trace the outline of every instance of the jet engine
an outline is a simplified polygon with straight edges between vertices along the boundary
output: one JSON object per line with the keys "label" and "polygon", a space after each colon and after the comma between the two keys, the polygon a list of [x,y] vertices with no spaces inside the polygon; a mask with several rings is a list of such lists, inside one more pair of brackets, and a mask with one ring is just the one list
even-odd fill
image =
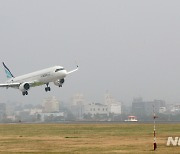
{"label": "jet engine", "polygon": [[30,87],[29,83],[24,83],[20,84],[19,88],[22,92],[27,91],[31,88]]}
{"label": "jet engine", "polygon": [[57,86],[62,87],[62,86],[65,81],[64,79],[60,79],[56,81],[53,83]]}

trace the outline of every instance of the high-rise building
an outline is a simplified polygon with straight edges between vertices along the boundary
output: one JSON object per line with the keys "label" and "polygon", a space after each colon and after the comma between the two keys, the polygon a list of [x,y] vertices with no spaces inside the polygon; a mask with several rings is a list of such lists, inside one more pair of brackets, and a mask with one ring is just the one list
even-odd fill
{"label": "high-rise building", "polygon": [[110,93],[107,92],[105,95],[105,103],[104,101],[105,105],[117,104],[116,103],[116,101],[115,100]]}
{"label": "high-rise building", "polygon": [[121,109],[121,103],[116,101],[112,96],[111,94],[107,92],[105,95],[105,103],[104,104],[108,106],[108,109],[109,113],[120,114],[121,114],[122,110]]}
{"label": "high-rise building", "polygon": [[54,97],[50,97],[44,100],[44,102],[43,107],[44,105],[44,112],[48,113],[53,112],[59,112],[59,107],[60,105],[58,100]]}
{"label": "high-rise building", "polygon": [[159,113],[161,107],[165,107],[166,105],[165,101],[161,100],[147,101],[143,101],[143,99],[141,98],[135,98],[132,103],[132,114],[136,116],[140,116],[143,117],[145,115],[153,115],[153,106],[156,113]]}
{"label": "high-rise building", "polygon": [[85,100],[83,94],[79,93],[80,94],[75,94],[72,99],[71,111],[76,118],[78,119],[82,119],[83,118],[84,110],[84,104]]}
{"label": "high-rise building", "polygon": [[142,101],[142,99],[134,99],[132,103],[132,114],[136,116],[144,116],[146,112],[145,111],[145,102]]}

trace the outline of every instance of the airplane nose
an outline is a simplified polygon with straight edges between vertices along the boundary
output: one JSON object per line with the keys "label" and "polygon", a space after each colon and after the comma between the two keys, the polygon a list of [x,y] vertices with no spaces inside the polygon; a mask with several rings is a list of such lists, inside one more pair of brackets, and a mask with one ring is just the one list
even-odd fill
{"label": "airplane nose", "polygon": [[67,75],[68,74],[66,70],[63,70],[63,74],[65,78]]}

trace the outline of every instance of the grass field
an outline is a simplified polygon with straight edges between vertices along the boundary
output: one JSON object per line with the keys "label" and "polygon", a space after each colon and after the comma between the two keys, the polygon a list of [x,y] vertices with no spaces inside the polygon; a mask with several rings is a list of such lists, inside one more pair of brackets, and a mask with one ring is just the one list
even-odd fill
{"label": "grass field", "polygon": [[143,153],[180,153],[180,146],[172,147],[174,146],[166,147],[167,138],[168,136],[176,137],[174,136],[180,137],[180,124],[157,124],[157,142],[158,148],[156,152],[153,151],[153,124],[0,124],[0,153],[52,153],[83,153],[81,154],[90,153],[97,153],[95,154],[104,153]]}

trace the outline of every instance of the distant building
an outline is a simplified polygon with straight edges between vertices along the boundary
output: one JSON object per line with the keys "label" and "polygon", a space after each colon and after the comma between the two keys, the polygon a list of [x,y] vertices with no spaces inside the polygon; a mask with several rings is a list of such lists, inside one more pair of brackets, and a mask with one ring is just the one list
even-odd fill
{"label": "distant building", "polygon": [[14,115],[12,116],[7,116],[6,118],[12,121],[13,123],[16,119],[16,116]]}
{"label": "distant building", "polygon": [[6,116],[6,104],[4,103],[0,103],[0,120],[4,119]]}
{"label": "distant building", "polygon": [[136,116],[142,116],[146,114],[145,109],[145,102],[141,101],[143,100],[136,101],[138,100],[133,100],[132,105],[132,114]]}
{"label": "distant building", "polygon": [[119,104],[114,103],[114,104],[109,105],[109,112],[115,114],[120,115],[122,112],[121,105]]}
{"label": "distant building", "polygon": [[59,112],[57,113],[41,113],[37,114],[37,119],[42,122],[49,121],[59,121],[64,120],[64,116],[65,116],[64,112]]}
{"label": "distant building", "polygon": [[60,105],[58,100],[54,97],[51,97],[44,100],[44,106],[43,104],[44,108],[44,112],[47,113],[55,112],[59,112],[59,105]]}
{"label": "distant building", "polygon": [[159,113],[166,113],[167,110],[166,107],[160,107],[159,109]]}
{"label": "distant building", "polygon": [[14,116],[15,112],[15,105],[9,104],[7,104],[6,107],[6,112],[7,116]]}
{"label": "distant building", "polygon": [[72,105],[76,106],[77,105],[84,105],[84,100],[85,102],[84,95],[80,93],[76,94],[75,94],[72,99]]}
{"label": "distant building", "polygon": [[105,95],[104,102],[105,106],[106,105],[116,104],[117,103],[110,93],[107,92]]}
{"label": "distant building", "polygon": [[109,116],[109,114],[108,105],[104,105],[99,103],[89,103],[89,104],[85,106],[85,110],[84,114],[88,114],[92,115],[92,117],[98,114],[101,115],[105,115]]}
{"label": "distant building", "polygon": [[30,115],[35,115],[41,113],[43,113],[43,109],[37,108],[33,108],[35,109],[30,109]]}
{"label": "distant building", "polygon": [[111,113],[118,114],[118,115],[122,113],[122,110],[121,103],[116,101],[112,96],[111,94],[107,92],[105,95],[104,104],[108,106],[108,110],[110,114]]}
{"label": "distant building", "polygon": [[141,98],[135,98],[132,103],[132,113],[133,115],[143,117],[145,115],[153,115],[153,105],[156,113],[163,112],[162,108],[163,109],[165,110],[166,106],[166,105],[165,101],[161,100],[147,101],[143,101],[143,99]]}
{"label": "distant building", "polygon": [[149,101],[145,102],[145,111],[146,115],[152,115],[153,113],[153,107],[154,105],[154,109],[156,113],[159,113],[160,109],[160,108],[164,107],[165,109],[166,104],[165,106],[165,101],[161,100],[156,100],[152,101]]}
{"label": "distant building", "polygon": [[171,111],[171,113],[175,114],[180,113],[180,105],[173,105],[170,111]]}
{"label": "distant building", "polygon": [[84,104],[85,100],[83,94],[82,94],[78,93],[80,94],[75,94],[72,99],[71,110],[71,111],[76,118],[80,120],[81,119],[83,118],[84,108]]}

